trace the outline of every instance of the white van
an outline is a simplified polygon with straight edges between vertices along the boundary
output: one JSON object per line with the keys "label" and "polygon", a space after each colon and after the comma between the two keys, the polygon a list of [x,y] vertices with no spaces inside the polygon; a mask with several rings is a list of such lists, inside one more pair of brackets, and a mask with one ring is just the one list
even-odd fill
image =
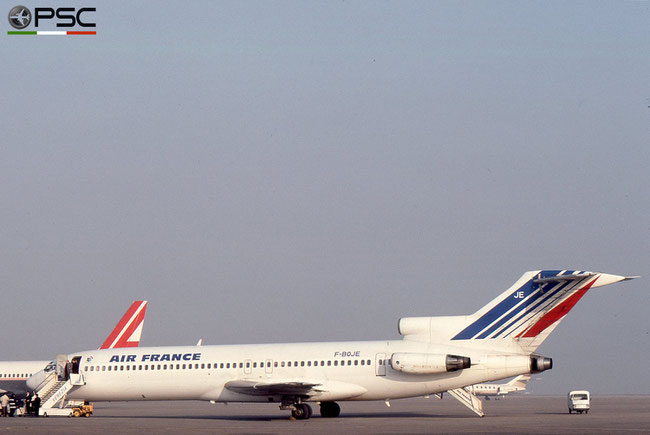
{"label": "white van", "polygon": [[568,405],[569,413],[572,413],[574,411],[578,413],[588,413],[590,406],[590,395],[589,391],[579,390],[568,392]]}

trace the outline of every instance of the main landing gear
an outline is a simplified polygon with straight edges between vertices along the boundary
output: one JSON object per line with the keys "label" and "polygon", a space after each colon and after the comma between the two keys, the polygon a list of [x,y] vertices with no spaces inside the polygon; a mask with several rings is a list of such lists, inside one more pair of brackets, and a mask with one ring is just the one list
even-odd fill
{"label": "main landing gear", "polygon": [[302,403],[294,405],[294,410],[291,411],[291,417],[297,420],[309,419],[312,414],[312,407],[307,404]]}
{"label": "main landing gear", "polygon": [[320,407],[320,413],[323,418],[329,418],[338,417],[340,414],[340,406],[335,402],[321,402]]}
{"label": "main landing gear", "polygon": [[[303,403],[301,397],[293,400],[285,400],[280,407],[282,409],[290,409],[292,419],[301,420],[309,419],[312,414],[312,409],[310,405]],[[320,402],[320,413],[322,418],[329,418],[338,417],[340,414],[340,406],[335,402]]]}

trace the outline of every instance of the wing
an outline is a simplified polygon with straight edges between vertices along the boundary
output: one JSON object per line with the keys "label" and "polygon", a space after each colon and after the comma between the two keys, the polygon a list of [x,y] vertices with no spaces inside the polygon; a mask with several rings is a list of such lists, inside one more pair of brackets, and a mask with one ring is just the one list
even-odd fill
{"label": "wing", "polygon": [[321,392],[317,389],[321,384],[305,382],[273,382],[275,383],[242,380],[228,381],[225,386],[228,390],[239,393],[250,395],[259,395],[263,396],[272,395],[312,395],[309,393],[314,393]]}
{"label": "wing", "polygon": [[341,400],[359,396],[367,392],[365,388],[359,385],[338,381],[303,379],[285,379],[272,382],[268,381],[250,380],[243,379],[230,381],[225,384],[225,388],[233,392],[249,395],[258,396],[299,396],[306,397],[313,400]]}

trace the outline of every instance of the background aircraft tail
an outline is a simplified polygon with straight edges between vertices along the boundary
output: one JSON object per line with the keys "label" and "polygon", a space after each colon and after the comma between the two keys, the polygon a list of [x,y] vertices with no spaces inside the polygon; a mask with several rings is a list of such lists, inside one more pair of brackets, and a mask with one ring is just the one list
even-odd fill
{"label": "background aircraft tail", "polygon": [[525,272],[521,278],[507,290],[475,313],[469,316],[430,317],[426,318],[400,318],[399,329],[406,339],[433,341],[451,340],[455,341],[472,340],[487,347],[506,349],[531,353],[540,345],[586,292],[590,289],[634,278],[615,275],[583,271],[563,270],[540,270]]}
{"label": "background aircraft tail", "polygon": [[125,348],[132,347],[138,347],[141,336],[144,320],[146,313],[147,301],[134,301],[127,311],[99,349]]}
{"label": "background aircraft tail", "polygon": [[527,383],[531,378],[531,374],[524,374],[518,376],[514,378],[506,384],[506,385],[520,389],[526,389],[526,385]]}

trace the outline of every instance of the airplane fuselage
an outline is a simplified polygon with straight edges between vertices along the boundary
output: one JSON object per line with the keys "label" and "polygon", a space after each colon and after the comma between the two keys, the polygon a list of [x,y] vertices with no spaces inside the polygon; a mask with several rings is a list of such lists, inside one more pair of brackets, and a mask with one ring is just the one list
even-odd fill
{"label": "airplane fuselage", "polygon": [[[221,402],[278,402],[285,395],[241,393],[228,388],[227,383],[235,381],[258,381],[268,383],[306,382],[318,385],[306,400],[317,401],[352,400],[382,400],[418,396],[530,372],[529,355],[508,355],[510,364],[503,364],[504,354],[462,347],[457,345],[425,343],[406,340],[382,341],[306,343],[212,346],[157,347],[130,349],[96,350],[70,354],[68,358],[80,357],[79,371],[83,376],[85,384],[77,386],[68,394],[68,398],[96,401],[125,400],[206,400]],[[439,354],[463,355],[471,359],[471,368],[450,372],[431,374],[410,374],[393,369],[390,356],[396,353]]]}

